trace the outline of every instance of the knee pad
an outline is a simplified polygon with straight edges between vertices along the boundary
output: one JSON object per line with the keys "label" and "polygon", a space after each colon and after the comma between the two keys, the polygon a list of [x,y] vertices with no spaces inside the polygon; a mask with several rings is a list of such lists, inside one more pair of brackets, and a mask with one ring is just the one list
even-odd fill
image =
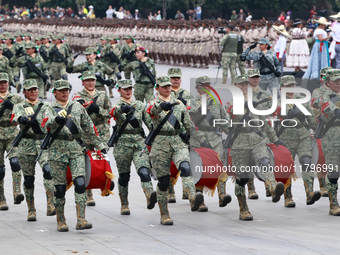
{"label": "knee pad", "polygon": [[187,177],[191,175],[190,166],[189,162],[185,161],[184,161],[180,163],[179,170],[181,174],[181,177]]}
{"label": "knee pad", "polygon": [[130,179],[130,173],[121,173],[123,174],[119,174],[119,178],[118,181],[119,185],[124,187],[128,186],[128,183]]}
{"label": "knee pad", "polygon": [[13,172],[17,172],[21,170],[21,167],[19,161],[17,157],[14,157],[9,160],[10,161],[10,165]]}
{"label": "knee pad", "polygon": [[0,181],[2,181],[4,179],[5,175],[5,166],[0,166]]}
{"label": "knee pad", "polygon": [[236,178],[236,182],[239,186],[244,187],[247,183],[249,180],[249,178],[247,177],[241,177],[240,179]]}
{"label": "knee pad", "polygon": [[51,80],[54,80],[55,79],[53,74],[51,74],[50,77]]}
{"label": "knee pad", "polygon": [[307,156],[302,156],[300,160],[301,167],[302,171],[306,172],[307,171],[311,171],[310,165],[311,163],[311,158]]}
{"label": "knee pad", "polygon": [[85,178],[82,176],[78,176],[80,177],[76,177],[73,181],[73,183],[75,187],[75,192],[79,194],[81,194],[85,192],[86,190],[85,182]]}
{"label": "knee pad", "polygon": [[327,178],[328,178],[330,183],[335,184],[337,184],[339,177],[339,172],[331,171],[333,172],[328,172],[327,174]]}
{"label": "knee pad", "polygon": [[35,176],[24,176],[24,186],[28,189],[30,189],[34,187],[34,184]]}
{"label": "knee pad", "polygon": [[267,158],[261,158],[259,164],[260,162],[260,166],[267,166],[267,168],[270,164],[270,160]]}
{"label": "knee pad", "polygon": [[148,168],[144,167],[141,167],[138,171],[138,175],[140,176],[141,182],[147,182],[151,181],[151,179],[149,173]]}
{"label": "knee pad", "polygon": [[43,169],[43,175],[44,179],[51,180],[52,178],[51,176],[49,164],[48,163],[44,165],[42,171]]}
{"label": "knee pad", "polygon": [[56,185],[55,188],[55,192],[54,194],[56,198],[63,198],[65,197],[66,189],[66,185]]}
{"label": "knee pad", "polygon": [[64,74],[60,77],[64,80],[68,80],[68,78],[66,74]]}
{"label": "knee pad", "polygon": [[158,185],[157,183],[158,188],[162,191],[167,191],[169,186],[170,180],[170,175],[166,175],[168,176],[165,176],[158,178]]}

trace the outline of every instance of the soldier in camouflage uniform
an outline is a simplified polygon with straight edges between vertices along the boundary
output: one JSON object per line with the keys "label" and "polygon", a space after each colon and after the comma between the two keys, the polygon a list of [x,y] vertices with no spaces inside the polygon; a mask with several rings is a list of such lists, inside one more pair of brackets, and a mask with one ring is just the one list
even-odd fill
{"label": "soldier in camouflage uniform", "polygon": [[[118,59],[119,53],[119,52],[121,49],[120,45],[117,43],[117,39],[114,37],[112,36],[108,38],[109,42],[102,50],[101,53],[101,55],[105,64],[106,64],[115,71],[119,77],[120,80],[121,78],[121,76],[119,68],[119,63],[115,62],[112,62],[109,55],[111,54],[111,52],[116,55]],[[109,92],[110,98],[113,98],[112,88],[109,88]]]}
{"label": "soldier in camouflage uniform", "polygon": [[[24,55],[25,55],[25,41],[23,41],[24,37],[22,33],[19,31],[18,30],[15,34],[16,43],[15,44],[15,56],[20,57]],[[20,83],[20,67],[16,66],[17,67],[13,68],[13,73],[15,85],[17,89],[17,92],[20,93],[22,85]]]}
{"label": "soldier in camouflage uniform", "polygon": [[[180,68],[172,68],[168,69],[168,75],[172,84],[172,88],[171,93],[172,98],[181,100],[183,104],[188,108],[186,109],[190,109],[190,99],[192,99],[192,96],[188,90],[181,88],[181,83],[182,73]],[[176,201],[174,186],[176,179],[172,177],[170,179],[169,188],[169,192],[168,203],[175,203]],[[182,199],[188,199],[188,195],[183,189]]]}
{"label": "soldier in camouflage uniform", "polygon": [[327,168],[328,170],[326,182],[327,186],[329,199],[330,203],[329,215],[340,216],[340,209],[337,198],[338,183],[339,175],[339,171],[338,167],[340,164],[339,156],[340,154],[339,134],[340,132],[340,105],[339,101],[340,85],[340,69],[335,69],[327,71],[326,75],[326,79],[325,83],[328,85],[329,89],[326,93],[322,98],[321,115],[326,125],[330,127],[327,132],[323,135],[322,140],[322,146],[326,161]]}
{"label": "soldier in camouflage uniform", "polygon": [[62,43],[63,37],[59,34],[57,35],[53,35],[53,43],[54,45],[50,47],[48,54],[48,56],[50,60],[50,69],[49,71],[51,75],[51,83],[53,88],[54,86],[54,81],[61,79],[66,80],[68,80],[67,72],[66,71],[66,67],[67,63],[64,62],[60,56],[58,56],[57,51],[63,56],[66,61],[70,62],[70,54],[68,46]]}
{"label": "soldier in camouflage uniform", "polygon": [[129,35],[126,35],[124,39],[126,40],[126,44],[122,47],[119,54],[120,54],[119,56],[122,62],[122,66],[124,67],[124,75],[125,79],[131,79],[131,70],[127,70],[125,67],[131,62],[135,60],[135,57],[133,56],[129,59],[127,59],[127,55],[132,52],[134,52],[137,46],[134,42],[134,40],[133,36]]}
{"label": "soldier in camouflage uniform", "polygon": [[106,36],[101,36],[100,41],[100,43],[98,44],[96,44],[97,49],[100,53],[101,52],[106,48],[106,45],[107,47],[109,43],[108,42],[108,37]]}
{"label": "soldier in camouflage uniform", "polygon": [[[274,87],[278,88],[279,86],[277,78],[281,73],[281,67],[275,53],[270,50],[270,43],[267,39],[263,38],[258,42],[260,45],[260,51],[252,52],[254,53],[249,53],[252,49],[256,48],[257,44],[256,43],[252,45],[243,52],[240,57],[242,61],[251,60],[255,60],[255,68],[260,70],[261,77],[259,86],[264,90],[267,90],[268,87],[272,94],[272,91]],[[268,60],[276,71],[276,73],[272,72],[267,66],[262,66],[260,61],[260,57],[264,54]]]}
{"label": "soldier in camouflage uniform", "polygon": [[[109,113],[112,106],[111,102],[106,93],[95,89],[96,79],[95,74],[93,70],[89,71],[82,72],[82,84],[85,88],[81,91],[76,93],[74,97],[73,96],[73,101],[77,101],[83,105],[95,126],[100,137],[103,143],[107,143],[110,137],[109,125],[110,115]],[[94,206],[95,202],[93,198],[92,190],[87,189],[87,206]],[[86,144],[86,148],[89,150],[93,150],[95,145],[91,144]]]}
{"label": "soldier in camouflage uniform", "polygon": [[[246,126],[242,126],[238,135],[231,147],[230,155],[232,156],[232,164],[236,167],[236,171],[235,194],[238,199],[240,210],[239,220],[252,220],[253,217],[249,211],[246,201],[245,186],[250,178],[253,178],[253,174],[248,171],[242,171],[241,167],[249,166],[250,162],[250,158],[258,167],[269,169],[270,165],[268,150],[265,144],[265,138],[261,131],[265,132],[270,141],[276,144],[284,145],[277,137],[275,133],[263,116],[257,116],[250,112],[247,119],[260,119],[265,123],[261,128]],[[273,171],[268,170],[264,172],[265,181],[269,187],[272,198],[272,202],[277,203],[279,200],[284,191],[284,186],[282,182],[276,183]],[[235,85],[242,90],[245,100],[247,100],[249,81],[247,75],[241,75],[236,78]],[[241,122],[243,115],[233,115],[233,103],[229,102],[226,107],[229,117],[235,122]],[[254,126],[258,126],[259,121],[253,120]]]}
{"label": "soldier in camouflage uniform", "polygon": [[[306,200],[306,205],[311,205],[320,199],[321,195],[320,191],[313,191],[314,177],[314,173],[310,165],[312,156],[310,134],[310,128],[315,130],[317,126],[317,122],[314,115],[305,116],[298,108],[288,105],[285,116],[280,116],[280,119],[291,119],[295,120],[297,124],[295,127],[285,128],[279,123],[276,128],[279,139],[283,141],[290,152],[291,152],[293,160],[297,154],[301,165],[302,175],[307,199]],[[288,181],[289,185],[286,184],[284,195],[285,197],[285,207],[295,207],[295,203],[292,198],[291,187],[291,181]],[[286,87],[295,87],[297,84],[293,75],[286,75],[281,78],[281,86]],[[287,93],[287,97],[292,98],[304,98],[293,93]],[[309,103],[304,103],[304,107],[312,113],[312,109]],[[294,124],[294,122],[284,124],[289,126]],[[282,105],[279,99],[278,106]]]}
{"label": "soldier in camouflage uniform", "polygon": [[136,100],[144,102],[144,98],[146,102],[148,102],[154,99],[154,88],[155,84],[153,84],[149,77],[142,73],[140,68],[138,68],[141,62],[144,62],[146,66],[150,71],[153,76],[156,77],[156,72],[154,63],[152,59],[147,58],[148,53],[146,49],[140,46],[141,47],[136,47],[135,52],[136,57],[138,61],[131,62],[125,66],[125,70],[129,71],[133,71],[134,81],[135,79],[135,85],[134,96]]}
{"label": "soldier in camouflage uniform", "polygon": [[141,185],[147,200],[147,208],[152,209],[157,201],[157,195],[153,188],[149,172],[150,166],[148,152],[144,152],[141,158],[139,155],[144,146],[144,132],[142,127],[143,123],[151,130],[151,118],[145,111],[146,106],[143,103],[132,98],[132,80],[120,80],[117,85],[118,91],[121,96],[120,100],[115,104],[111,112],[113,118],[115,118],[116,124],[117,132],[121,132],[122,127],[126,121],[129,121],[115,145],[113,153],[115,158],[119,174],[118,186],[121,203],[121,215],[130,215],[128,196],[128,185],[130,178],[131,166],[132,160],[134,164],[141,181]]}
{"label": "soldier in camouflage uniform", "polygon": [[[50,44],[50,36],[46,34],[46,35],[41,36],[42,43],[39,48],[40,55],[44,60],[48,70],[50,70],[51,60],[48,56],[48,53],[53,46],[53,44]],[[45,86],[45,93],[44,97],[46,100],[46,92],[48,91],[51,84],[53,75],[50,74],[49,81],[50,79],[50,83],[46,83]]]}
{"label": "soldier in camouflage uniform", "polygon": [[241,75],[245,74],[245,65],[243,61],[241,61],[240,57],[243,52],[243,46],[245,42],[243,35],[240,34],[240,31],[238,26],[238,33],[239,35],[237,47],[237,57],[236,62],[240,71]]}
{"label": "soldier in camouflage uniform", "polygon": [[[20,143],[18,147],[19,162],[22,167],[25,181],[24,182],[24,188],[26,200],[28,207],[28,214],[27,221],[36,221],[36,211],[34,203],[34,191],[35,169],[35,161],[40,150],[41,141],[45,136],[47,132],[46,128],[41,127],[46,111],[50,107],[49,103],[42,102],[38,97],[38,85],[35,79],[26,79],[23,84],[23,92],[26,98],[25,102],[18,104],[14,106],[12,119],[14,124],[20,124],[20,129],[22,133],[28,124],[30,127]],[[53,203],[53,194],[54,188],[49,165],[47,161],[47,151],[44,151],[39,159],[39,163],[42,169],[44,178],[44,185],[46,193],[47,203],[47,210],[46,215],[49,216],[55,215],[55,209]],[[37,116],[34,116],[37,111]]]}
{"label": "soldier in camouflage uniform", "polygon": [[[16,136],[19,133],[17,128],[10,123],[12,108],[13,110],[14,105],[21,103],[24,101],[19,95],[15,95],[8,92],[9,80],[9,76],[5,73],[0,73],[0,150],[0,210],[8,210],[4,193],[4,186],[5,168],[4,155],[5,151],[9,152],[11,145],[12,141]],[[17,148],[14,148],[10,154],[9,159],[12,171],[14,204],[20,204],[24,200],[24,196],[21,192],[21,168],[18,159],[18,155]]]}
{"label": "soldier in camouflage uniform", "polygon": [[0,45],[0,73],[7,73],[10,85],[11,84],[13,84],[13,74],[12,69],[9,65],[9,59],[3,55],[4,46],[2,45]]}
{"label": "soldier in camouflage uniform", "polygon": [[24,65],[26,60],[30,60],[32,64],[36,66],[45,77],[46,81],[48,79],[48,75],[49,75],[47,66],[45,62],[41,56],[37,53],[36,44],[32,42],[28,42],[25,46],[27,55],[17,58],[17,56],[13,56],[10,62],[12,66],[17,67],[22,66],[24,67],[22,68],[23,73],[24,77],[24,80],[29,79],[35,79],[38,85],[39,94],[39,98],[42,99],[44,98],[44,93],[45,89],[44,82],[43,78],[37,74],[37,73],[30,69],[27,65],[23,66]]}
{"label": "soldier in camouflage uniform", "polygon": [[159,205],[161,216],[161,224],[172,226],[173,222],[169,215],[167,204],[168,196],[168,188],[170,180],[170,167],[172,160],[181,174],[183,187],[188,194],[192,211],[197,211],[199,207],[204,201],[202,193],[195,193],[195,188],[192,176],[190,176],[190,160],[188,146],[178,137],[184,127],[190,133],[190,119],[189,114],[182,102],[178,101],[171,97],[171,83],[168,76],[162,76],[157,78],[157,84],[156,88],[158,95],[153,101],[149,102],[146,112],[151,116],[154,129],[155,130],[168,113],[173,115],[174,124],[168,120],[162,127],[160,131],[155,138],[152,144],[152,148],[149,156],[156,173],[158,179],[157,192],[157,200]]}
{"label": "soldier in camouflage uniform", "polygon": [[[70,73],[82,73],[89,70],[93,71],[99,76],[104,79],[106,74],[111,83],[111,85],[113,85],[116,78],[114,71],[114,70],[101,61],[96,60],[97,56],[96,51],[94,47],[87,47],[85,53],[87,61],[77,65],[73,66],[74,62],[74,59],[68,62],[67,68],[67,72]],[[97,79],[95,88],[99,91],[103,91],[106,92],[104,85],[104,84]]]}
{"label": "soldier in camouflage uniform", "polygon": [[[227,135],[228,131],[229,133],[227,125],[221,125],[213,127],[211,123],[214,119],[226,119],[226,114],[225,110],[222,105],[218,101],[216,105],[211,97],[207,97],[207,112],[210,112],[212,116],[208,118],[207,117],[202,120],[201,108],[202,106],[202,94],[209,94],[205,91],[210,91],[210,79],[206,76],[201,76],[196,81],[196,87],[198,94],[192,101],[190,112],[192,120],[195,125],[195,132],[199,132],[199,135],[196,134],[197,139],[190,139],[190,147],[196,148],[203,147],[211,149],[217,152],[222,162],[224,161],[224,149],[222,143],[222,129]],[[226,178],[221,175],[218,181],[217,186],[219,201],[219,207],[224,207],[231,202],[231,196],[228,194],[226,194]],[[208,207],[202,204],[198,211],[203,212],[208,211]],[[199,191],[203,193],[203,186],[196,186],[196,191]],[[208,114],[205,116],[211,116]]]}
{"label": "soldier in camouflage uniform", "polygon": [[[53,93],[57,99],[51,106],[46,114],[46,127],[50,128],[52,135],[60,125],[64,125],[56,138],[55,142],[48,148],[48,161],[51,168],[51,172],[55,189],[55,205],[57,216],[57,230],[61,232],[67,232],[68,228],[64,214],[65,196],[67,180],[66,179],[67,166],[69,166],[72,176],[73,183],[75,187],[75,198],[77,214],[77,219],[76,230],[92,228],[92,224],[85,220],[86,197],[85,176],[85,162],[83,141],[87,144],[94,144],[97,150],[102,150],[102,153],[105,153],[105,146],[99,137],[95,135],[94,125],[90,117],[83,106],[77,102],[68,100],[69,96],[70,86],[68,82],[64,80],[55,81]],[[63,110],[67,112],[67,116],[63,118]],[[70,129],[66,126],[66,122],[69,122]]]}
{"label": "soldier in camouflage uniform", "polygon": [[231,84],[234,84],[234,80],[237,75],[236,70],[236,69],[237,47],[239,42],[239,38],[241,41],[243,37],[242,37],[234,32],[232,27],[228,27],[226,32],[228,33],[221,39],[220,46],[222,49],[222,56],[223,78],[223,84],[226,84],[228,76],[228,70],[230,70],[232,80]]}

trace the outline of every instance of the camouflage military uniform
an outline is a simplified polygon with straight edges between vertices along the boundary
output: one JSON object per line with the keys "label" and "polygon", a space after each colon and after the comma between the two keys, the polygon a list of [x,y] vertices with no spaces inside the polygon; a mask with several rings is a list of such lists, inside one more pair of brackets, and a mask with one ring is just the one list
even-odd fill
{"label": "camouflage military uniform", "polygon": [[[139,61],[134,61],[126,65],[125,70],[129,71],[133,71],[134,81],[135,79],[135,84],[134,97],[139,101],[144,102],[144,98],[146,102],[148,102],[154,99],[154,85],[151,81],[146,75],[142,75],[141,72],[140,68],[136,69],[140,65]],[[148,58],[147,58],[145,62],[144,62],[147,67],[156,78],[156,72],[154,63],[152,59]]]}
{"label": "camouflage military uniform", "polygon": [[[25,55],[25,41],[17,41],[14,45],[15,51],[14,55],[15,55],[18,57]],[[13,68],[13,74],[15,85],[17,89],[18,94],[19,93],[21,89],[20,78],[20,67],[17,66]],[[21,37],[24,35],[19,31],[18,31],[15,33],[15,37]]]}
{"label": "camouflage military uniform", "polygon": [[[310,128],[315,130],[317,126],[317,122],[314,115],[306,116],[297,109],[292,106],[288,105],[285,116],[280,116],[280,119],[295,119],[297,126],[290,128],[285,128],[278,124],[276,128],[278,137],[282,140],[291,153],[293,158],[297,155],[301,164],[302,175],[306,193],[307,201],[307,205],[311,205],[321,197],[321,193],[318,191],[313,191],[314,177],[314,172],[312,172],[310,167],[312,155],[311,149]],[[285,207],[294,207],[295,205],[292,199],[291,189],[291,185],[285,188]],[[294,76],[286,75],[281,78],[282,86],[293,84],[296,84]],[[312,113],[311,105],[305,102],[304,107]],[[285,122],[285,125],[294,125],[294,121],[289,123]],[[303,98],[303,97],[294,95],[293,98]],[[281,105],[280,99],[278,105]]]}
{"label": "camouflage military uniform", "polygon": [[[128,44],[124,44],[119,53],[119,57],[121,60],[123,68],[124,67],[128,66],[126,65],[128,64],[134,60],[136,59],[127,60],[124,56],[123,54],[129,53],[136,50],[134,49],[138,46],[135,44],[131,45],[131,48]],[[131,70],[126,70],[128,69],[124,68],[124,75],[125,79],[131,79]],[[123,39],[132,39],[134,38],[130,35],[128,35]]]}
{"label": "camouflage military uniform", "polygon": [[[162,127],[161,130],[155,138],[152,144],[152,148],[149,156],[156,173],[158,179],[157,192],[157,200],[160,208],[161,216],[161,224],[172,225],[173,223],[169,216],[167,208],[168,191],[168,187],[170,179],[170,167],[172,160],[181,174],[183,187],[188,192],[192,211],[196,211],[203,202],[204,198],[200,192],[195,195],[195,188],[193,179],[190,175],[190,159],[187,145],[178,137],[184,127],[188,133],[190,130],[190,120],[189,113],[181,102],[176,102],[172,97],[164,98],[160,95],[152,101],[148,103],[147,113],[152,117],[152,123],[155,129],[157,128],[168,112],[163,111],[169,107],[173,110],[172,114],[177,120],[173,126],[168,120]],[[157,85],[161,87],[171,85],[169,77],[165,76],[157,77]]]}
{"label": "camouflage military uniform", "polygon": [[[39,125],[44,119],[46,111],[49,107],[49,103],[46,103],[39,100],[34,104],[31,103],[26,100],[25,102],[15,105],[13,111],[13,122],[20,125],[20,127],[22,133],[27,124],[23,124],[22,119],[25,118],[31,118],[39,108],[39,111],[34,122],[32,123],[30,128],[24,136],[18,147],[19,161],[22,168],[25,181],[24,182],[24,190],[29,212],[27,220],[30,221],[36,221],[36,212],[34,202],[34,190],[35,168],[35,161],[40,151],[41,140],[45,137],[47,130]],[[46,193],[47,203],[47,216],[55,215],[55,210],[53,204],[53,193],[54,189],[49,166],[47,160],[47,152],[43,152],[39,159],[39,163],[43,171],[44,181],[44,185]],[[26,79],[23,84],[23,88],[26,90],[39,87],[34,79]]]}
{"label": "camouflage military uniform", "polygon": [[[115,145],[113,153],[115,158],[119,174],[118,186],[121,203],[121,214],[131,214],[128,205],[128,185],[130,177],[131,166],[132,160],[134,164],[141,181],[141,185],[146,196],[147,200],[147,208],[152,209],[157,201],[156,191],[154,192],[149,172],[150,166],[148,152],[144,152],[141,158],[139,155],[144,146],[144,132],[142,129],[143,121],[150,130],[151,128],[151,118],[145,111],[146,106],[141,102],[133,99],[129,102],[122,98],[115,104],[111,113],[115,119],[116,123],[117,132],[120,132],[123,124],[129,118],[130,120]],[[132,80],[120,80],[116,86],[120,89],[124,89],[132,87]]]}
{"label": "camouflage military uniform", "polygon": [[[340,162],[339,158],[340,152],[339,136],[340,128],[340,122],[339,120],[340,116],[339,112],[340,110],[339,97],[339,93],[329,90],[323,97],[323,103],[321,109],[321,114],[322,118],[326,125],[330,125],[329,130],[323,135],[322,140],[322,146],[326,161],[327,169],[328,170],[326,182],[327,186],[329,199],[330,203],[330,207],[329,214],[331,215],[340,216],[340,208],[338,203],[337,196],[339,173],[339,168]],[[340,69],[335,69],[327,71],[326,76],[326,84],[327,80],[338,81],[340,78]]]}
{"label": "camouflage military uniform", "polygon": [[[9,65],[9,59],[3,55],[1,55],[0,60],[0,73],[7,73],[8,75],[9,83],[13,83],[13,73],[12,69]],[[4,48],[1,44],[0,47],[0,49],[4,50]]]}
{"label": "camouflage military uniform", "polygon": [[[70,54],[68,46],[64,44],[57,45],[55,43],[54,45],[50,47],[48,54],[48,55],[50,59],[50,66],[49,64],[50,69],[49,71],[51,75],[51,81],[53,88],[54,86],[54,82],[59,79],[68,80],[68,78],[66,70],[66,65],[67,65],[61,58],[57,56],[57,50],[59,51],[62,56],[66,59],[66,61],[70,62]],[[53,35],[53,40],[57,39],[62,40],[62,37],[59,35]]]}
{"label": "camouflage military uniform", "polygon": [[[112,83],[115,79],[115,75],[114,70],[102,62],[96,60],[93,64],[87,61],[77,65],[73,66],[74,62],[72,60],[68,62],[67,68],[67,72],[72,73],[83,73],[84,71],[93,70],[96,74],[100,75],[103,79],[105,79],[105,75],[108,75],[108,79],[112,79]],[[96,85],[96,90],[106,92],[105,88],[103,83],[102,83],[97,80]],[[89,47],[88,49],[87,47],[85,54],[91,54],[95,52],[95,50],[93,47]]]}
{"label": "camouflage military uniform", "polygon": [[245,68],[244,70],[245,65],[243,61],[241,61],[240,57],[243,52],[243,46],[245,42],[244,38],[240,33],[239,35],[237,47],[237,57],[236,62],[240,71],[241,75],[245,74]]}
{"label": "camouflage military uniform", "polygon": [[[93,93],[89,92],[85,88],[81,91],[76,93],[72,100],[80,102],[86,109],[88,111],[89,115],[97,130],[97,132],[103,143],[107,143],[110,137],[109,124],[111,118],[109,113],[112,105],[110,100],[105,92],[101,91],[94,90]],[[96,79],[94,71],[85,71],[82,75],[82,80],[91,79]],[[95,205],[93,198],[92,190],[87,189],[87,205],[91,206]],[[94,144],[86,144],[86,148],[89,150],[94,150]],[[97,106],[98,108],[99,106],[98,113],[92,111],[92,109]]]}
{"label": "camouflage military uniform", "polygon": [[[42,74],[47,76],[48,78],[48,69],[46,64],[42,57],[38,54],[36,52],[34,56],[23,56],[18,58],[15,56],[12,57],[11,62],[15,66],[21,66],[25,64],[25,61],[30,60],[32,64],[36,66],[41,72]],[[24,77],[24,80],[29,79],[35,79],[38,85],[39,93],[39,98],[43,99],[44,95],[45,88],[43,79],[35,72],[25,65],[22,69]],[[26,49],[34,48],[36,46],[35,43],[31,42],[25,45]]]}
{"label": "camouflage military uniform", "polygon": [[[261,74],[261,78],[259,86],[264,90],[270,89],[271,93],[274,87],[278,88],[279,86],[277,79],[274,73],[266,66],[262,66],[260,61],[260,57],[264,54],[260,51],[254,52],[249,54],[249,53],[251,49],[247,48],[241,55],[244,59],[245,60],[254,60],[255,62],[255,68],[259,69]],[[275,53],[269,50],[268,50],[265,56],[272,65],[277,72],[282,72],[281,67]],[[261,44],[270,44],[268,40],[266,39],[262,39],[258,42]]]}
{"label": "camouflage military uniform", "polygon": [[228,70],[230,70],[232,80],[231,84],[235,83],[234,82],[235,77],[237,76],[236,69],[237,47],[239,40],[240,37],[242,41],[243,37],[231,31],[221,39],[220,45],[222,48],[222,56],[223,78],[223,83],[225,84],[227,80],[228,76]]}
{"label": "camouflage military uniform", "polygon": [[[72,133],[66,125],[62,128],[53,144],[48,149],[48,161],[50,165],[54,185],[56,190],[55,195],[55,206],[57,214],[58,231],[69,231],[65,221],[64,212],[66,185],[66,176],[67,166],[69,166],[72,176],[73,183],[75,187],[75,199],[77,211],[77,229],[91,228],[92,226],[85,219],[85,206],[86,201],[85,184],[85,161],[82,143],[79,139],[81,138],[86,144],[94,144],[97,150],[105,149],[105,145],[101,142],[100,138],[96,136],[93,123],[83,106],[77,102],[72,101],[63,106],[58,101],[54,101],[46,114],[47,120],[46,125],[53,134],[60,125],[56,121],[58,114],[56,113],[59,109],[68,111],[68,118],[72,118],[68,122],[72,121],[73,125],[77,129]],[[55,82],[54,89],[58,90],[70,88],[68,81],[60,80]]]}
{"label": "camouflage military uniform", "polygon": [[[191,104],[190,114],[194,123],[196,128],[194,132],[200,132],[200,135],[196,135],[196,139],[190,139],[190,147],[196,148],[203,147],[209,148],[217,152],[222,162],[224,161],[224,149],[222,143],[222,129],[227,135],[228,131],[227,125],[219,125],[214,128],[211,122],[214,119],[226,119],[226,113],[222,106],[218,101],[216,106],[213,99],[210,97],[207,98],[207,112],[210,112],[212,114],[211,118],[206,117],[202,120],[201,108],[202,102],[201,96],[199,93],[194,100],[192,100],[196,102]],[[222,176],[220,176],[217,187],[218,191],[219,201],[219,207],[225,207],[231,200],[231,196],[226,194],[226,178],[222,178]],[[202,76],[204,77],[199,77],[196,81],[196,87],[199,91],[200,88],[197,86],[203,86],[210,85],[210,79],[206,76]],[[196,186],[196,190],[203,192],[203,187]],[[200,207],[199,211],[205,211],[208,209]],[[207,114],[206,116],[211,116]]]}
{"label": "camouflage military uniform", "polygon": [[[241,126],[240,132],[231,147],[230,154],[232,157],[232,162],[236,169],[235,195],[237,196],[240,208],[240,214],[239,219],[244,220],[252,220],[253,218],[249,211],[246,201],[245,190],[245,185],[248,181],[249,178],[253,178],[253,174],[249,171],[240,169],[250,164],[250,159],[252,159],[254,165],[255,165],[269,169],[270,162],[269,161],[269,156],[264,137],[260,130],[265,131],[271,142],[279,143],[279,141],[275,134],[274,130],[269,125],[263,116],[257,116],[252,113],[249,113],[249,119],[261,119],[264,123],[263,127],[259,128],[246,125],[245,127]],[[264,173],[265,181],[269,186],[272,197],[272,202],[278,202],[284,191],[284,185],[280,182],[276,184],[274,174],[271,170]],[[234,122],[241,122],[243,115],[233,115],[233,103],[227,103],[226,108],[230,118]],[[243,83],[248,81],[246,74],[236,77],[235,84]],[[259,121],[253,120],[254,126],[258,126]]]}
{"label": "camouflage military uniform", "polygon": [[[21,103],[24,101],[20,96],[12,94],[8,92],[6,95],[0,95],[0,160],[0,210],[7,210],[8,208],[6,203],[6,199],[4,193],[4,184],[5,168],[4,155],[5,151],[9,151],[11,147],[11,143],[18,133],[18,129],[10,123],[12,109],[14,105]],[[20,165],[18,161],[18,157],[17,148],[14,148],[9,156],[10,163],[12,171],[13,184],[13,188],[14,204],[20,204],[24,197],[21,191],[21,169]],[[5,73],[0,73],[0,81],[9,81],[9,76]]]}

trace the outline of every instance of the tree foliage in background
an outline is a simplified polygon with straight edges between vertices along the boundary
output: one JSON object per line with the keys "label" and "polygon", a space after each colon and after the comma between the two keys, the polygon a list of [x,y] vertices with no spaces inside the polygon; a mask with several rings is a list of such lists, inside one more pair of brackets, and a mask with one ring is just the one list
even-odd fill
{"label": "tree foliage in background", "polygon": [[332,10],[338,12],[340,11],[340,0],[328,0],[328,1],[332,6]]}

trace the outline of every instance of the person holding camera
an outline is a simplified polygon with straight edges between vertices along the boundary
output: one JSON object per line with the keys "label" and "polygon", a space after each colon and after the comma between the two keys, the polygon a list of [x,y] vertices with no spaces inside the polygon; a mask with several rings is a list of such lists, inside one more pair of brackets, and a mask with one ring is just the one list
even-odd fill
{"label": "person holding camera", "polygon": [[[262,38],[259,42],[254,44],[249,47],[242,53],[240,57],[242,61],[251,60],[255,60],[255,68],[259,69],[261,76],[259,85],[261,89],[265,90],[269,89],[272,94],[274,87],[278,88],[279,84],[277,79],[281,74],[282,69],[275,53],[270,50],[271,45],[268,39]],[[257,44],[260,44],[260,50],[252,53],[248,53],[257,46]]]}

